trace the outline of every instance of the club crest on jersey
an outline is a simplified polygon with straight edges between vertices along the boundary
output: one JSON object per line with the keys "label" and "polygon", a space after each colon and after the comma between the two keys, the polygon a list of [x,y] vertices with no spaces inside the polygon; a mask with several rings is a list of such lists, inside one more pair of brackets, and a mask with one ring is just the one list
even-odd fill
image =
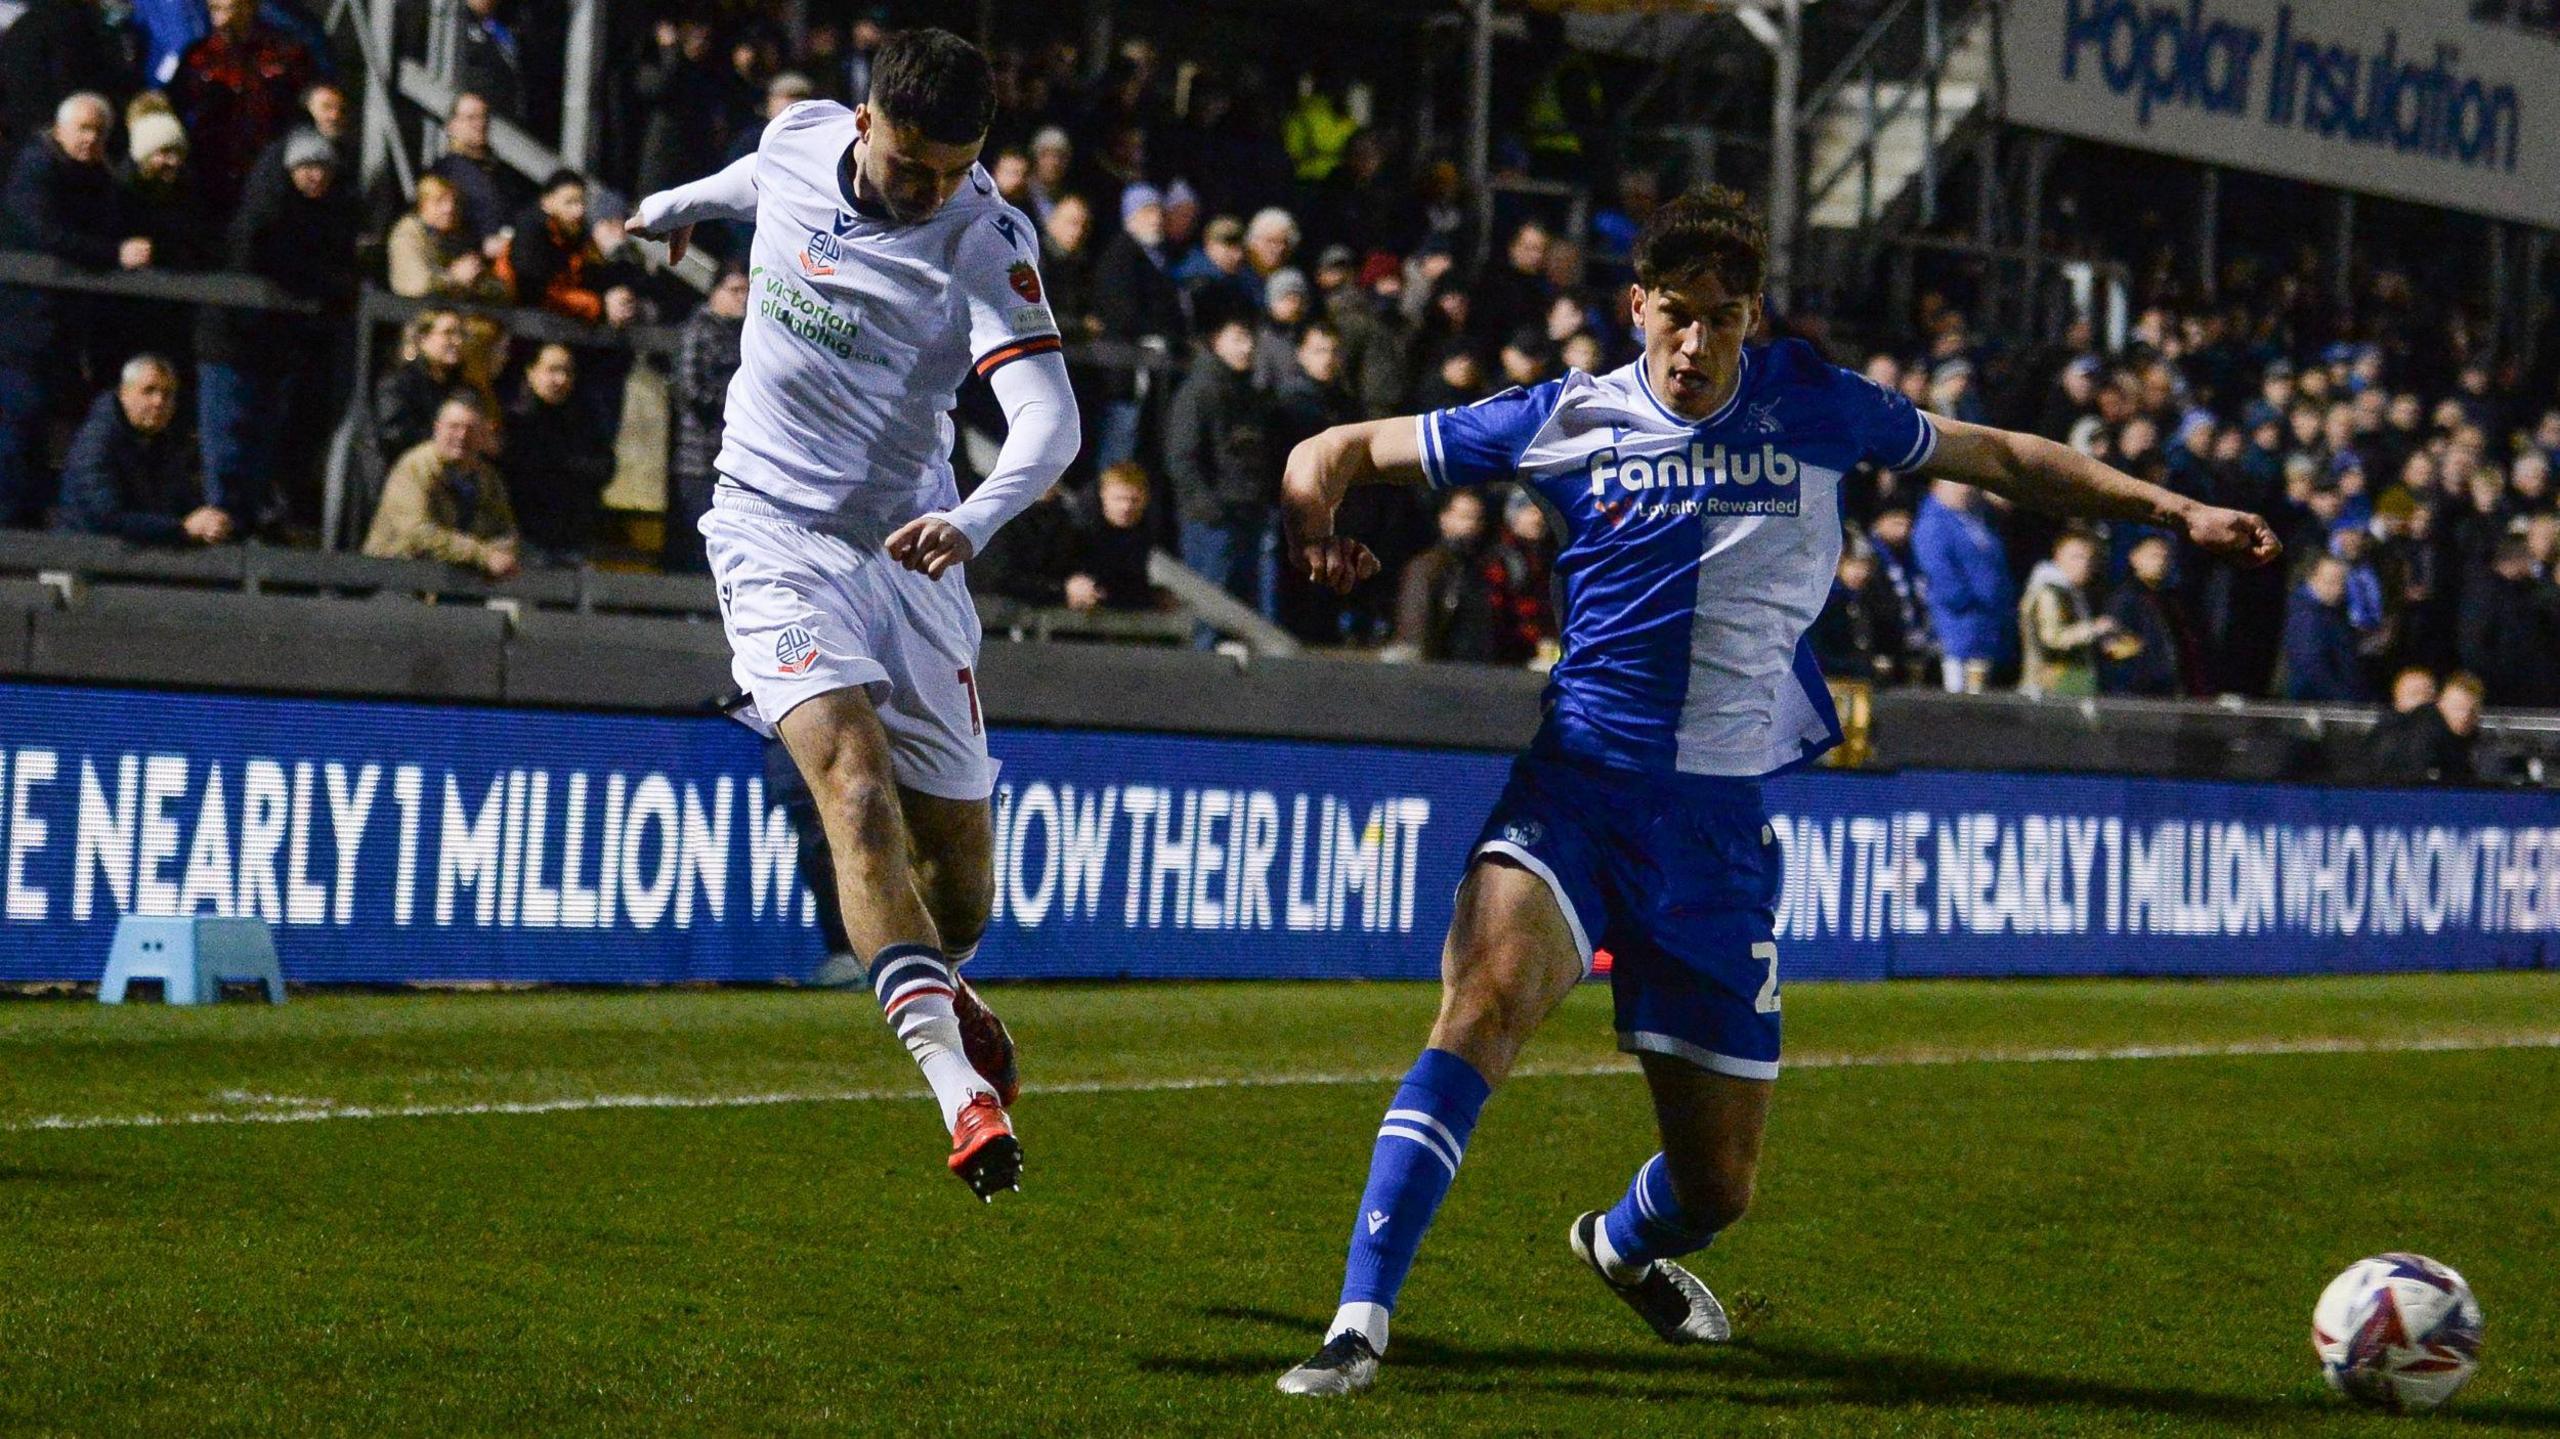
{"label": "club crest on jersey", "polygon": [[813,277],[829,276],[835,273],[835,266],[843,257],[840,241],[826,231],[812,231],[807,244],[799,257],[804,272]]}
{"label": "club crest on jersey", "polygon": [[1614,524],[1628,517],[1657,514],[1750,515],[1792,515],[1799,514],[1801,461],[1766,442],[1745,451],[1693,439],[1685,447],[1622,457],[1614,446],[1594,453],[1588,470],[1590,494]]}
{"label": "club crest on jersey", "polygon": [[1039,304],[1042,299],[1042,287],[1036,270],[1028,261],[1016,261],[1009,266],[1007,272],[1008,283],[1014,292],[1028,304]]}
{"label": "club crest on jersey", "polygon": [[812,669],[820,651],[819,643],[813,634],[802,625],[787,626],[776,638],[776,667],[782,675],[791,676],[806,674]]}

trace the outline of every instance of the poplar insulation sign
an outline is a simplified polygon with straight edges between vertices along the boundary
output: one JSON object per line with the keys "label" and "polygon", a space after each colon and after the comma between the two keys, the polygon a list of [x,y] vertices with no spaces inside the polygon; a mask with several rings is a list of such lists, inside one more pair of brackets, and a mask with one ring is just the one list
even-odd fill
{"label": "poplar insulation sign", "polygon": [[[250,915],[274,921],[287,976],[299,982],[800,980],[823,958],[797,843],[752,734],[722,720],[0,685],[0,981],[94,980],[120,913]],[[1779,920],[1782,972],[1800,978],[2052,974],[2255,974],[2560,964],[2560,796],[2512,791],[2381,791],[2002,774],[1813,774],[1771,782],[1768,809],[1788,864]],[[1493,754],[1170,735],[1015,729],[996,732],[996,917],[975,974],[1000,977],[1425,978],[1434,975],[1456,881],[1509,761]]]}
{"label": "poplar insulation sign", "polygon": [[2560,104],[2560,49],[2543,36],[2472,17],[2465,0],[2010,0],[2000,8],[2009,118],[2019,123],[2112,143],[2543,226],[2560,225],[2560,141],[2552,107]]}

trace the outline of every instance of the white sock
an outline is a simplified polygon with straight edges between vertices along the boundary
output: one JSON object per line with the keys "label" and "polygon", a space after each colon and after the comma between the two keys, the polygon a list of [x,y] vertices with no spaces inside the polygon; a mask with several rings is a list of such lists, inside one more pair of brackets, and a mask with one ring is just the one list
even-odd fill
{"label": "white sock", "polygon": [[909,944],[884,948],[871,969],[872,986],[888,1022],[919,1065],[942,1110],[946,1129],[954,1127],[961,1111],[976,1094],[994,1092],[966,1059],[953,1005],[952,974],[947,961],[929,945]]}
{"label": "white sock", "polygon": [[955,947],[947,951],[948,962],[955,971],[975,957],[982,941],[973,941],[967,945]]}
{"label": "white sock", "polygon": [[1605,1274],[1618,1284],[1632,1284],[1642,1279],[1650,1265],[1631,1264],[1620,1257],[1609,1239],[1606,1222],[1594,1225],[1594,1256]]}
{"label": "white sock", "polygon": [[1391,1311],[1378,1304],[1366,1302],[1342,1303],[1326,1334],[1327,1343],[1345,1332],[1356,1331],[1364,1335],[1374,1351],[1382,1355],[1387,1347]]}

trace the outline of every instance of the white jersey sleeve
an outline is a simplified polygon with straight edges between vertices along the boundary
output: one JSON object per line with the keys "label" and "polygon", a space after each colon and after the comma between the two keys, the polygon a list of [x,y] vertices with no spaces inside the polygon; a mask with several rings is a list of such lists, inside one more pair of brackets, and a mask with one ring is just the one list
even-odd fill
{"label": "white jersey sleeve", "polygon": [[1008,431],[991,472],[961,504],[936,514],[963,531],[971,541],[973,555],[983,554],[993,533],[1045,493],[1076,458],[1081,444],[1078,410],[1063,357],[1051,353],[1022,364],[1001,364],[990,373],[989,384],[1005,413]]}
{"label": "white jersey sleeve", "polygon": [[1039,232],[1020,211],[1000,204],[971,219],[954,252],[950,280],[965,309],[964,319],[973,371],[982,379],[1016,360],[1060,351],[1061,341],[1037,268]]}
{"label": "white jersey sleeve", "polygon": [[662,236],[676,229],[710,220],[753,221],[757,209],[756,156],[752,151],[715,174],[644,197],[632,211],[630,228],[643,235]]}

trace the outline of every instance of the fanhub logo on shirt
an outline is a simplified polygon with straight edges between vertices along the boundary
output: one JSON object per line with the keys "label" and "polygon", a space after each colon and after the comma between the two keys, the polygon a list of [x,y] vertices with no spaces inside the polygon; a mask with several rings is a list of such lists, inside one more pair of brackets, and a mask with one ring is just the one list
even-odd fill
{"label": "fanhub logo on shirt", "polygon": [[1629,497],[1604,509],[1627,508],[1630,515],[1677,514],[1742,515],[1796,515],[1799,511],[1800,461],[1767,442],[1744,451],[1693,439],[1685,448],[1621,457],[1615,447],[1594,454],[1589,473],[1591,496],[1605,501],[1612,485]]}

